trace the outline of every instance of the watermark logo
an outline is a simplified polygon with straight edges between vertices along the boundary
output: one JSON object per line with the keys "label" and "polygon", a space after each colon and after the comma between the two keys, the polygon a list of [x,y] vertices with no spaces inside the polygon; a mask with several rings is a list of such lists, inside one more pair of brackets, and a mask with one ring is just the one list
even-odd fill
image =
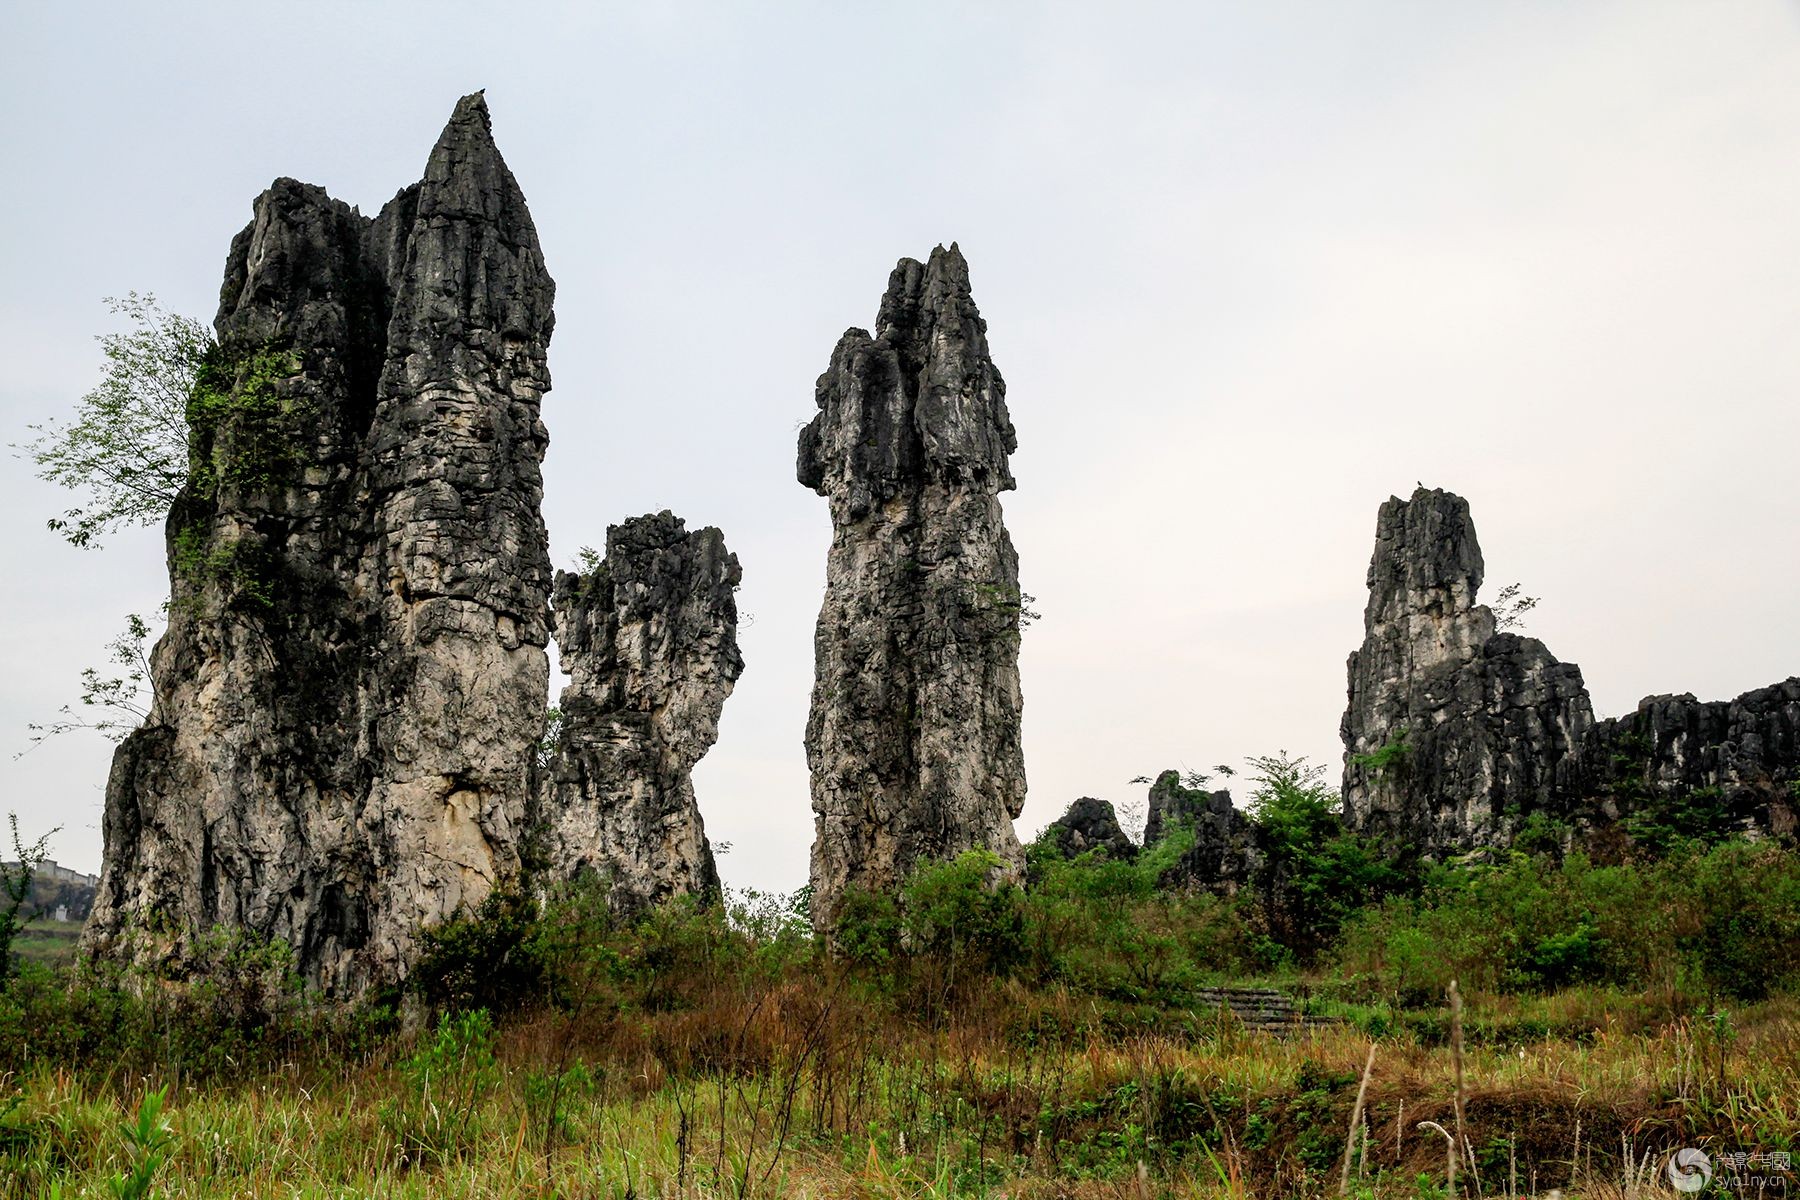
{"label": "watermark logo", "polygon": [[1713,1170],[1710,1158],[1705,1152],[1695,1148],[1683,1148],[1671,1155],[1666,1166],[1666,1174],[1671,1185],[1679,1191],[1689,1193],[1702,1191],[1712,1180]]}

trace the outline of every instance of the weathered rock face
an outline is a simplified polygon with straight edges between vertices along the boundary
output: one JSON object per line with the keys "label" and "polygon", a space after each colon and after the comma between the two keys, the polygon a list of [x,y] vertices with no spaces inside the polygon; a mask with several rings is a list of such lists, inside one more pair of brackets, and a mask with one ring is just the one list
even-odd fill
{"label": "weathered rock face", "polygon": [[[1700,702],[1691,695],[1646,697],[1631,715],[1598,722],[1582,743],[1571,785],[1571,817],[1590,830],[1633,817],[1670,822],[1682,834],[1737,834],[1793,838],[1800,829],[1800,676],[1726,701]],[[1710,829],[1681,829],[1687,822],[1704,822]]]}
{"label": "weathered rock face", "polygon": [[1466,501],[1450,493],[1420,488],[1407,502],[1393,497],[1380,509],[1375,550],[1369,570],[1364,643],[1349,659],[1349,703],[1340,729],[1347,754],[1343,794],[1347,822],[1354,829],[1433,856],[1506,845],[1529,814],[1559,809],[1558,780],[1570,770],[1575,749],[1594,721],[1579,667],[1559,662],[1539,640],[1496,632],[1493,612],[1475,602],[1484,566]]}
{"label": "weathered rock face", "polygon": [[1072,858],[1094,850],[1103,850],[1108,858],[1129,860],[1135,857],[1138,848],[1123,831],[1113,806],[1109,802],[1089,797],[1082,797],[1073,802],[1063,816],[1048,825],[1040,839],[1041,844],[1053,847],[1064,857]]}
{"label": "weathered rock face", "polygon": [[280,179],[254,203],[254,220],[232,243],[216,326],[221,346],[213,388],[190,414],[197,469],[168,519],[172,619],[153,657],[155,700],[149,720],[117,752],[107,790],[104,875],[86,936],[89,949],[180,972],[199,932],[216,925],[288,941],[310,983],[343,997],[405,975],[419,931],[516,879],[547,680],[549,562],[539,506],[546,432],[539,417],[554,292],[523,197],[495,147],[481,96],[461,100],[416,183],[368,219],[311,186]]}
{"label": "weathered rock face", "polygon": [[857,328],[844,334],[816,388],[820,412],[799,436],[798,480],[829,500],[834,531],[815,643],[816,678],[806,739],[816,829],[811,868],[814,921],[826,929],[844,888],[892,889],[918,864],[980,847],[997,852],[1015,873],[1022,856],[1012,825],[1026,794],[1020,735],[1021,698],[1017,664],[1022,603],[1016,555],[1003,523],[999,493],[1014,487],[1007,456],[1017,447],[1000,375],[989,356],[983,321],[971,297],[967,265],[956,246],[935,249],[927,264],[903,258],[890,277],[873,336]]}
{"label": "weathered rock face", "polygon": [[744,666],[736,641],[735,590],[741,579],[740,565],[715,527],[688,532],[683,521],[665,512],[629,520],[608,530],[605,560],[591,574],[558,573],[554,601],[561,668],[571,678],[561,697],[561,728],[548,765],[542,806],[546,864],[552,877],[568,879],[590,870],[609,879],[613,905],[627,909],[649,905],[676,894],[717,895],[720,881],[696,803],[690,771],[716,740],[721,710]]}
{"label": "weathered rock face", "polygon": [[1149,793],[1144,845],[1152,846],[1173,832],[1177,826],[1190,826],[1194,836],[1193,845],[1181,855],[1165,877],[1170,884],[1199,887],[1228,894],[1247,884],[1261,860],[1254,824],[1235,805],[1228,789],[1215,792],[1184,786],[1179,771],[1165,770],[1154,780]]}

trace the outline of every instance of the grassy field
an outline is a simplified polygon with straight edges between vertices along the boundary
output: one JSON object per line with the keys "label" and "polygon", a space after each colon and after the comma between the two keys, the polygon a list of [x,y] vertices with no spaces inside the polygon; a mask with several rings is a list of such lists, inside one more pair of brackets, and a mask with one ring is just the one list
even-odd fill
{"label": "grassy field", "polygon": [[26,960],[49,965],[65,965],[73,962],[76,954],[76,946],[82,927],[80,922],[59,922],[51,920],[38,920],[30,923],[21,934],[14,948]]}
{"label": "grassy field", "polygon": [[[1169,882],[1184,845],[1176,835],[1125,861],[1032,851],[1029,887],[994,883],[994,859],[979,851],[921,869],[897,894],[845,896],[828,940],[813,937],[807,899],[745,893],[620,917],[597,885],[535,899],[506,894],[432,932],[405,988],[338,1009],[300,991],[287,948],[221,929],[199,936],[156,976],[32,961],[0,990],[0,1200],[82,1197],[685,1197],[1362,1197],[1676,1196],[1666,1165],[1683,1148],[1710,1156],[1710,1195],[1784,1196],[1800,1187],[1800,857],[1781,845],[1701,841],[1603,862],[1546,852],[1409,868],[1332,827],[1325,795],[1300,791],[1296,805],[1264,807],[1265,872],[1230,897]],[[1252,983],[1285,989],[1312,1022],[1278,1034],[1249,1031],[1204,988]]]}
{"label": "grassy field", "polygon": [[[122,1130],[147,1092],[165,1088],[172,1143],[151,1194],[173,1197],[648,1197],[652,1196],[1077,1197],[1339,1195],[1347,1152],[1350,1191],[1360,1196],[1447,1196],[1446,1136],[1457,1131],[1457,1064],[1444,1012],[1349,1011],[1354,1020],[1283,1036],[1242,1033],[1223,1015],[1102,1005],[1064,991],[1003,982],[924,1023],[907,1019],[844,974],[812,972],[713,980],[657,1012],[596,1008],[518,1013],[496,1025],[479,1009],[413,1034],[395,1032],[363,1043],[322,1026],[253,1048],[249,1070],[194,1054],[190,1069],[172,1033],[159,1070],[126,1063],[26,1064],[0,1088],[1,1197],[100,1195],[135,1159]],[[1471,1195],[1674,1195],[1661,1174],[1670,1150],[1792,1152],[1800,1135],[1800,1010],[1776,999],[1707,1021],[1660,1011],[1643,997],[1571,990],[1535,999],[1472,996],[1467,1010],[1458,1191]],[[1351,1120],[1371,1045],[1375,1052],[1359,1121]]]}

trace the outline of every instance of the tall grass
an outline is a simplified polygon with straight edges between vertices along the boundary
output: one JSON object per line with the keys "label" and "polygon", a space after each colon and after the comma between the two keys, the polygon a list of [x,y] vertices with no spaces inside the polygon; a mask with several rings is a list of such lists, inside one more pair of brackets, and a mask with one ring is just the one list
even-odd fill
{"label": "tall grass", "polygon": [[[889,1197],[1402,1196],[1534,1194],[1571,1186],[1586,1194],[1645,1195],[1673,1149],[1794,1153],[1800,1130],[1800,1008],[1780,971],[1748,976],[1762,999],[1730,998],[1720,975],[1683,967],[1545,984],[1508,969],[1473,972],[1453,1002],[1392,945],[1436,938],[1443,971],[1479,958],[1475,912],[1532,954],[1570,928],[1593,927],[1605,962],[1643,961],[1618,948],[1620,911],[1599,880],[1632,883],[1631,903],[1686,885],[1644,867],[1628,878],[1581,863],[1506,864],[1362,911],[1310,972],[1283,975],[1322,1021],[1280,1037],[1252,1033],[1191,999],[1195,984],[1255,966],[1257,914],[1230,900],[1156,888],[1154,856],[1146,869],[1099,863],[1047,871],[1033,893],[994,891],[976,866],[938,872],[889,909],[869,905],[857,958],[826,956],[808,935],[804,910],[777,897],[740,897],[713,911],[679,903],[621,922],[593,895],[574,894],[540,912],[509,902],[440,931],[409,1004],[435,1015],[418,1029],[380,1007],[334,1011],[295,992],[274,948],[227,946],[206,985],[132,989],[101,973],[30,968],[0,996],[0,1200],[106,1195],[136,1177],[143,1195],[178,1197]],[[1646,928],[1679,958],[1697,944],[1740,950],[1772,935],[1791,864],[1725,847],[1689,865],[1739,904],[1748,881],[1762,892],[1758,918],[1730,927],[1707,905],[1677,918],[1645,907]]]}

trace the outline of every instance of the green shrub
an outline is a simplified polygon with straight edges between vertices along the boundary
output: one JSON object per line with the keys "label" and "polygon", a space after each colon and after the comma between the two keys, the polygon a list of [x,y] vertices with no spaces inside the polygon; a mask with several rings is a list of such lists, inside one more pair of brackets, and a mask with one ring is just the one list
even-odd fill
{"label": "green shrub", "polygon": [[[1322,767],[1282,753],[1250,759],[1255,781],[1250,809],[1261,859],[1252,884],[1260,922],[1273,942],[1302,962],[1310,961],[1336,940],[1341,926],[1355,912],[1379,898],[1412,889],[1415,874],[1382,847],[1343,829],[1339,792],[1324,782]],[[1403,738],[1392,755],[1398,761],[1404,754]]]}
{"label": "green shrub", "polygon": [[916,871],[903,890],[901,908],[903,945],[913,954],[939,959],[955,970],[1004,973],[1020,964],[1025,946],[1023,896],[1016,884],[1002,880],[1003,861],[990,850],[970,850],[947,862],[927,865]]}
{"label": "green shrub", "polygon": [[1686,939],[1685,948],[1699,980],[1710,990],[1749,1000],[1759,999],[1780,988],[1800,983],[1800,957],[1795,954],[1794,940],[1800,928],[1800,864],[1793,855],[1776,847],[1730,842],[1691,860],[1683,879],[1696,897],[1704,897],[1699,926]]}
{"label": "green shrub", "polygon": [[835,951],[852,964],[867,968],[885,968],[901,951],[901,923],[898,903],[892,895],[851,886],[840,896],[834,916],[832,938]]}
{"label": "green shrub", "polygon": [[1238,903],[1194,889],[1176,889],[1163,884],[1170,870],[1193,845],[1192,826],[1179,825],[1134,860],[1115,860],[1096,850],[1069,860],[1045,855],[1034,864],[1034,884],[1025,900],[1024,953],[1033,976],[1042,982],[1059,982],[1119,1000],[1183,1003],[1183,993],[1208,973],[1240,972],[1251,964],[1250,937]]}
{"label": "green shrub", "polygon": [[1780,848],[1739,842],[1706,849],[1694,844],[1664,860],[1597,866],[1579,853],[1560,861],[1516,852],[1498,863],[1444,866],[1432,871],[1421,896],[1392,898],[1355,915],[1348,923],[1336,956],[1340,968],[1406,1003],[1436,1003],[1453,977],[1468,987],[1511,992],[1544,992],[1583,982],[1622,988],[1688,989],[1752,999],[1800,981],[1791,946],[1792,931],[1800,925],[1800,859]]}
{"label": "green shrub", "polygon": [[519,1007],[542,994],[546,970],[538,940],[538,912],[535,902],[515,892],[493,892],[473,913],[461,914],[422,934],[423,951],[408,983],[429,1005],[456,1011],[479,1009],[501,1011]]}
{"label": "green shrub", "polygon": [[502,1072],[495,1053],[496,1033],[487,1010],[478,1009],[442,1018],[430,1040],[396,1066],[402,1082],[401,1094],[381,1107],[381,1122],[393,1137],[402,1161],[413,1164],[435,1164],[452,1160],[482,1141],[482,1111],[487,1099],[499,1085]]}

